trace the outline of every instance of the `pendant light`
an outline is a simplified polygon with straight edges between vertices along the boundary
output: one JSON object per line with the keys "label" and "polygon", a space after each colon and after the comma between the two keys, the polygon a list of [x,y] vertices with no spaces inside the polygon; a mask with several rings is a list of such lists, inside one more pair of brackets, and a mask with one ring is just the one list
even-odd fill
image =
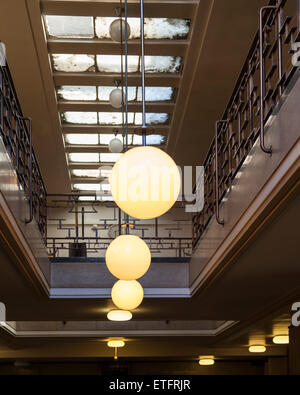
{"label": "pendant light", "polygon": [[[143,146],[128,150],[115,164],[112,170],[110,181],[112,195],[116,203],[124,212],[133,217],[143,219],[157,218],[165,213],[173,206],[179,195],[181,183],[179,170],[171,157],[160,149],[146,146],[146,136],[149,129],[146,125],[145,84],[145,67],[144,44],[144,13],[143,0],[140,1],[141,15],[141,63],[142,85],[142,127],[134,132],[141,134],[143,139]],[[125,52],[127,41],[125,38]],[[125,103],[127,103],[127,91]],[[126,106],[126,115],[127,113],[127,104]]]}
{"label": "pendant light", "polygon": [[[123,42],[125,37],[127,36],[127,40],[128,39],[131,33],[130,25],[120,17],[112,22],[109,28],[109,33],[112,40],[116,42]],[[126,30],[125,24],[127,25],[127,29]]]}
{"label": "pendant light", "polygon": [[108,312],[107,316],[108,320],[113,321],[123,322],[124,321],[128,321],[132,319],[132,313],[129,311],[123,310],[119,310],[115,309]]}
{"label": "pendant light", "polygon": [[106,264],[111,274],[121,280],[135,280],[140,278],[148,271],[151,261],[151,254],[148,246],[141,238],[135,235],[121,235],[114,239],[107,249],[105,257]]}
{"label": "pendant light", "polygon": [[143,302],[144,293],[143,289],[139,282],[134,280],[130,281],[118,280],[114,285],[111,292],[112,301],[119,309],[126,310],[133,310],[139,306]]}

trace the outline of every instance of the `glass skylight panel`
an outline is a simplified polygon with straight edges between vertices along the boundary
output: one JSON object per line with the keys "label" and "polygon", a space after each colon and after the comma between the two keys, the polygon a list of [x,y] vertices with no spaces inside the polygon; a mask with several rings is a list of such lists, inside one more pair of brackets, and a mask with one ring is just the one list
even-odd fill
{"label": "glass skylight panel", "polygon": [[48,15],[44,17],[48,34],[51,36],[59,38],[94,38],[94,26],[93,17],[71,16],[66,16]]}
{"label": "glass skylight panel", "polygon": [[[120,73],[121,71],[121,56],[119,55],[97,55],[97,65],[99,72]],[[137,72],[139,68],[139,56],[132,55],[128,55],[128,73]],[[123,55],[123,64],[125,68],[125,58]]]}
{"label": "glass skylight panel", "polygon": [[166,18],[145,18],[145,25],[144,27],[145,39],[183,39],[187,38],[189,32],[190,20],[186,19]]}
{"label": "glass skylight panel", "polygon": [[96,184],[81,183],[77,183],[73,185],[74,189],[86,191],[100,191],[100,184],[94,183]]}
{"label": "glass skylight panel", "polygon": [[[165,124],[168,120],[168,114],[166,113],[146,113],[146,123],[150,125],[157,124]],[[142,113],[136,113],[135,116],[135,125],[141,125],[142,123]]]}
{"label": "glass skylight panel", "polygon": [[95,58],[93,55],[75,54],[52,54],[54,67],[55,71],[68,72],[78,72],[95,71]]}
{"label": "glass skylight panel", "polygon": [[[105,39],[111,39],[110,35],[109,30],[111,24],[114,20],[119,19],[116,17],[97,17],[95,21],[95,27],[96,35],[98,38]],[[140,19],[138,18],[129,18],[127,19],[129,26],[130,24],[130,34],[129,39],[133,39],[141,37],[140,36]],[[125,21],[123,17],[124,23]]]}
{"label": "glass skylight panel", "polygon": [[71,162],[90,163],[98,163],[99,161],[99,154],[97,153],[69,153],[69,159]]}
{"label": "glass skylight panel", "polygon": [[[109,96],[112,90],[116,89],[116,86],[99,86],[98,89],[98,97],[100,101],[109,101]],[[128,101],[131,101],[136,100],[136,87],[132,87],[130,85],[128,88]],[[125,86],[123,89],[124,95],[124,99],[125,97]]]}
{"label": "glass skylight panel", "polygon": [[179,56],[145,56],[145,71],[149,73],[163,73],[167,72],[170,73],[176,73],[180,71],[181,61],[182,63],[182,58]]}
{"label": "glass skylight panel", "polygon": [[[172,99],[173,93],[173,88],[169,87],[145,87],[145,97],[146,101],[168,101]],[[142,100],[142,89],[140,86],[138,89],[137,100],[140,101]]]}
{"label": "glass skylight panel", "polygon": [[64,112],[62,115],[63,120],[68,123],[79,124],[97,124],[98,119],[97,112],[81,112],[72,111],[68,112]]}
{"label": "glass skylight panel", "polygon": [[[121,112],[103,112],[99,113],[99,123],[103,125],[122,125],[122,123],[123,117]],[[134,113],[128,113],[128,123],[131,124],[133,123],[134,115]],[[124,115],[124,123],[125,121],[125,113]]]}
{"label": "glass skylight panel", "polygon": [[96,134],[67,134],[66,133],[65,138],[66,143],[73,145],[97,145],[98,143],[98,135]]}
{"label": "glass skylight panel", "polygon": [[100,144],[103,145],[108,145],[109,143],[112,139],[117,138],[123,142],[123,138],[121,134],[118,134],[115,138],[115,135],[113,134],[100,134],[99,136]]}
{"label": "glass skylight panel", "polygon": [[[164,140],[164,136],[160,135],[158,135],[152,134],[154,135],[150,135],[146,136],[146,140],[147,144],[152,145],[159,145],[163,144]],[[135,145],[142,145],[142,136],[138,135],[134,135],[133,138],[132,144]]]}
{"label": "glass skylight panel", "polygon": [[71,174],[76,177],[83,177],[94,178],[98,178],[99,176],[99,170],[97,169],[74,169]]}
{"label": "glass skylight panel", "polygon": [[101,153],[100,156],[100,162],[107,162],[111,163],[115,162],[119,159],[122,154],[110,153]]}
{"label": "glass skylight panel", "polygon": [[96,87],[94,86],[62,86],[56,89],[59,97],[65,100],[76,101],[93,101],[97,99],[97,94]]}
{"label": "glass skylight panel", "polygon": [[[144,27],[145,39],[186,39],[188,35],[189,31],[190,24],[190,20],[186,19],[166,18],[144,18]],[[95,28],[97,37],[103,39],[110,39],[109,29],[112,22],[119,18],[113,17],[97,17],[95,23]],[[131,17],[127,19],[130,29],[130,34],[129,39],[135,39],[140,38],[140,18],[131,18]]]}
{"label": "glass skylight panel", "polygon": [[110,166],[101,166],[100,168],[99,166],[98,172],[98,176],[103,178],[108,177],[109,177],[112,172],[112,167]]}

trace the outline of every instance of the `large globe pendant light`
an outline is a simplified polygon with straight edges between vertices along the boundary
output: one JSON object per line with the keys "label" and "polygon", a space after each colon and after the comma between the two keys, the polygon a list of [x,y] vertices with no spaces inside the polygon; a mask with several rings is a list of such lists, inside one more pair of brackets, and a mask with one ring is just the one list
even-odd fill
{"label": "large globe pendant light", "polygon": [[[129,38],[131,30],[130,31],[130,26],[127,22],[120,18],[115,20],[111,23],[109,30],[110,36],[114,42],[123,42],[127,34],[127,39]],[[127,30],[126,28],[125,26],[127,26]]]}
{"label": "large globe pendant light", "polygon": [[[157,148],[146,146],[146,134],[149,129],[146,125],[145,77],[144,33],[144,19],[143,0],[140,1],[141,11],[141,65],[142,87],[142,125],[138,132],[142,134],[143,138],[143,146],[134,148],[129,150],[115,163],[109,180],[110,182],[112,195],[116,203],[126,214],[139,219],[150,219],[159,217],[168,211],[175,203],[179,195],[181,184],[180,173],[173,159],[163,151]],[[127,73],[125,72],[126,81],[125,102],[126,107],[125,111],[127,122],[127,104],[128,100],[127,95]],[[127,55],[127,40],[125,40],[125,51]],[[126,121],[126,137],[127,135],[127,123]]]}
{"label": "large globe pendant light", "polygon": [[119,309],[124,310],[133,310],[137,308],[141,304],[143,299],[144,293],[143,289],[139,282],[134,280],[130,281],[118,280],[114,285],[111,292],[112,301]]}
{"label": "large globe pendant light", "polygon": [[106,264],[111,274],[121,280],[135,280],[143,276],[148,271],[151,261],[151,254],[148,246],[141,238],[135,235],[121,235],[112,241],[106,251],[106,257],[105,255]]}
{"label": "large globe pendant light", "polygon": [[158,217],[164,214],[173,206],[179,195],[181,184],[180,177],[180,173],[173,159],[163,151],[155,147],[145,146],[130,149],[117,161],[113,167],[109,180],[110,182],[112,195],[116,203],[124,212],[133,217],[141,219],[149,219]]}

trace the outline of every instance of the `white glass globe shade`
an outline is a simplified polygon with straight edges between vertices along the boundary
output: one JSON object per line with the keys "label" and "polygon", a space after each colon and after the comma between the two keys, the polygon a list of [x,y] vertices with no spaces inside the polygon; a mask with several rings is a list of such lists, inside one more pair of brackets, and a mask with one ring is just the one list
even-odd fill
{"label": "white glass globe shade", "polygon": [[118,280],[114,285],[111,292],[112,301],[119,309],[126,310],[133,310],[139,306],[142,302],[144,293],[143,289],[139,282],[134,280],[130,281]]}
{"label": "white glass globe shade", "polygon": [[115,153],[121,153],[123,149],[123,144],[121,140],[117,138],[113,138],[109,143],[109,148],[110,152]]}
{"label": "white glass globe shade", "polygon": [[148,246],[140,237],[133,235],[121,235],[112,241],[108,248],[107,247],[105,258],[107,267],[111,274],[121,280],[135,280],[143,276],[148,271],[151,261],[151,254]]}
{"label": "white glass globe shade", "polygon": [[[109,29],[109,33],[112,40],[118,42],[124,41],[125,41],[125,20],[123,19],[115,19],[111,24]],[[127,22],[127,38],[129,38],[131,31],[130,26]],[[122,39],[121,36],[121,28],[122,30]],[[122,28],[121,26],[122,24]]]}
{"label": "white glass globe shade", "polygon": [[262,353],[266,352],[266,347],[263,345],[251,345],[249,348],[249,352],[254,353]]}
{"label": "white glass globe shade", "polygon": [[109,178],[112,195],[119,208],[132,217],[143,219],[149,219],[156,218],[164,214],[173,206],[177,199],[181,188],[181,180],[180,173],[173,159],[162,150],[155,147],[147,146],[132,148],[123,154],[113,167],[112,172]]}
{"label": "white glass globe shade", "polygon": [[120,321],[118,322],[124,321],[128,321],[132,319],[132,314],[130,311],[118,310],[112,310],[108,312],[107,316],[108,320],[113,321]]}
{"label": "white glass globe shade", "polygon": [[115,109],[121,108],[122,104],[122,90],[117,88],[113,90],[110,93],[109,97],[109,101],[112,107],[117,108]]}

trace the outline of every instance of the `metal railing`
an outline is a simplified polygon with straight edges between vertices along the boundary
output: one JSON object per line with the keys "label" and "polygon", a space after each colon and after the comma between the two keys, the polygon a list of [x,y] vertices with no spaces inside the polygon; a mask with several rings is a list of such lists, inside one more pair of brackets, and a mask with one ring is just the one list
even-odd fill
{"label": "metal railing", "polygon": [[[191,238],[161,237],[143,237],[143,239],[147,244],[152,253],[161,253],[169,251],[175,254],[177,258],[190,257],[192,249],[192,243]],[[68,254],[74,244],[78,244],[78,239],[70,237],[47,237],[47,248],[50,257],[63,257],[64,255],[69,256]],[[91,253],[97,254],[100,251],[105,251],[113,240],[113,238],[93,237],[85,237],[84,239],[80,239],[80,243],[84,243],[86,247],[85,251],[89,257]]]}
{"label": "metal railing", "polygon": [[219,205],[226,192],[230,188],[235,177],[253,146],[259,137],[261,149],[268,154],[272,152],[272,147],[265,147],[264,136],[265,125],[277,104],[280,100],[297,68],[292,63],[292,45],[300,39],[300,0],[271,0],[268,5],[260,10],[259,31],[256,35],[227,107],[221,120],[216,122],[215,137],[210,147],[204,163],[205,172],[204,181],[204,189],[205,201],[203,210],[193,217],[193,246],[195,247],[213,216],[220,225],[225,224],[219,215]]}
{"label": "metal railing", "polygon": [[25,220],[26,224],[32,222],[33,218],[35,219],[43,239],[46,240],[47,228],[47,194],[32,146],[32,123],[30,118],[25,118],[18,100],[11,75],[8,66],[0,66],[0,134],[17,176],[18,181],[23,189],[29,204],[29,215]]}

